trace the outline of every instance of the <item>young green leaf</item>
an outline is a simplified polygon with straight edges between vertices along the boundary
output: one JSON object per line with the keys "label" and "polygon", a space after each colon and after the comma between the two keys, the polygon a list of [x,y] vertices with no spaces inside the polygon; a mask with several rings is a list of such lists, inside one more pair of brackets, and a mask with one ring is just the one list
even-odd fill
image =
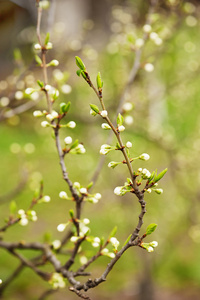
{"label": "young green leaf", "polygon": [[126,240],[123,245],[123,247],[128,243],[132,235],[131,233]]}
{"label": "young green leaf", "polygon": [[79,68],[84,71],[86,70],[86,68],[84,64],[81,59],[81,57],[80,59],[77,55],[75,58],[76,59],[76,63]]}
{"label": "young green leaf", "polygon": [[74,213],[73,209],[70,209],[69,212],[70,217],[73,218],[74,217]]}
{"label": "young green leaf", "polygon": [[45,40],[45,45],[47,45],[49,41],[50,37],[50,35],[49,31],[46,35]]}
{"label": "young green leaf", "polygon": [[70,149],[73,149],[77,147],[79,143],[78,138],[77,141],[76,139],[72,145],[71,145]]}
{"label": "young green leaf", "polygon": [[114,237],[117,231],[117,226],[115,226],[111,232],[109,236],[109,238]]}
{"label": "young green leaf", "polygon": [[99,109],[96,105],[92,104],[90,104],[91,109],[96,113],[98,114],[99,113]]}
{"label": "young green leaf", "polygon": [[35,60],[38,64],[39,65],[43,64],[42,63],[42,62],[41,58],[37,55],[35,55]]}
{"label": "young green leaf", "polygon": [[101,79],[101,75],[99,71],[98,73],[97,78],[97,85],[98,89],[101,89],[103,87],[103,83]]}
{"label": "young green leaf", "polygon": [[152,181],[154,177],[155,173],[155,171],[154,171],[150,174],[152,175],[148,178],[148,182]]}
{"label": "young green leaf", "polygon": [[11,214],[15,214],[17,209],[17,205],[15,201],[11,201],[10,205],[9,209],[10,207],[10,212]]}
{"label": "young green leaf", "polygon": [[44,87],[44,83],[42,81],[38,80],[37,79],[37,83],[41,89],[42,88]]}
{"label": "young green leaf", "polygon": [[88,190],[93,186],[93,182],[90,182],[87,187],[87,191]]}
{"label": "young green leaf", "polygon": [[82,70],[81,71],[80,69],[76,71],[76,74],[80,77]]}
{"label": "young green leaf", "polygon": [[70,100],[68,103],[63,103],[65,102],[60,103],[60,109],[61,113],[67,113],[69,110],[71,104]]}
{"label": "young green leaf", "polygon": [[167,168],[165,169],[156,176],[155,175],[154,182],[157,182],[164,176],[168,169]]}
{"label": "young green leaf", "polygon": [[146,230],[146,236],[149,235],[154,232],[157,226],[157,224],[153,223],[149,225]]}
{"label": "young green leaf", "polygon": [[124,125],[123,124],[123,116],[119,113],[117,118],[117,122],[118,126]]}

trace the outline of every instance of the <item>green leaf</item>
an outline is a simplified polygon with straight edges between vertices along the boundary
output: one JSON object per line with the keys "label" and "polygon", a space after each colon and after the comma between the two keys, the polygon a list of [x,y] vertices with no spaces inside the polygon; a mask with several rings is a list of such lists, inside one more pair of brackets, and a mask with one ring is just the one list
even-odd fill
{"label": "green leaf", "polygon": [[154,182],[157,182],[164,176],[168,169],[167,168],[165,169],[156,176],[155,175]]}
{"label": "green leaf", "polygon": [[124,119],[122,115],[119,113],[117,118],[117,122],[118,126],[124,125],[123,124],[123,119]]}
{"label": "green leaf", "polygon": [[74,218],[74,213],[73,209],[70,209],[69,212],[70,217],[73,218]]}
{"label": "green leaf", "polygon": [[50,37],[50,35],[49,31],[46,35],[45,40],[45,45],[47,45],[49,41]]}
{"label": "green leaf", "polygon": [[128,243],[132,235],[131,233],[126,240],[123,245],[123,247]]}
{"label": "green leaf", "polygon": [[146,235],[149,235],[154,232],[157,226],[157,224],[153,223],[149,225],[146,230]]}
{"label": "green leaf", "polygon": [[97,78],[97,85],[98,89],[101,89],[103,87],[103,83],[101,79],[101,75],[99,71],[98,73]]}
{"label": "green leaf", "polygon": [[87,78],[85,73],[86,72],[82,70],[81,73],[82,77],[86,80]]}
{"label": "green leaf", "polygon": [[37,55],[35,55],[35,60],[38,64],[39,65],[43,64],[42,63],[42,62],[41,58]]}
{"label": "green leaf", "polygon": [[79,143],[78,138],[77,141],[76,139],[72,145],[71,145],[70,149],[73,149],[77,147]]}
{"label": "green leaf", "polygon": [[61,113],[67,113],[68,112],[71,105],[71,104],[70,100],[68,103],[63,103],[65,102],[60,103],[60,109]]}
{"label": "green leaf", "polygon": [[88,190],[93,186],[93,181],[89,183],[87,187],[87,191]]}
{"label": "green leaf", "polygon": [[155,172],[154,170],[151,174],[151,175],[148,179],[149,182],[153,180],[155,173]]}
{"label": "green leaf", "polygon": [[110,238],[115,236],[115,235],[117,231],[117,226],[115,226],[111,232],[109,236]]}
{"label": "green leaf", "polygon": [[77,55],[75,58],[76,59],[76,63],[79,68],[84,71],[86,70],[86,68],[84,64],[81,59],[81,57],[80,59]]}
{"label": "green leaf", "polygon": [[82,71],[80,69],[76,71],[76,74],[80,77]]}
{"label": "green leaf", "polygon": [[10,206],[9,205],[10,212],[11,214],[15,214],[17,209],[17,205],[15,201],[11,201]]}
{"label": "green leaf", "polygon": [[127,178],[127,180],[128,184],[132,184],[132,180],[129,178]]}
{"label": "green leaf", "polygon": [[99,109],[96,105],[92,104],[90,104],[91,109],[96,113],[98,114],[99,113]]}
{"label": "green leaf", "polygon": [[116,149],[121,149],[121,148],[118,142],[116,144]]}
{"label": "green leaf", "polygon": [[37,79],[37,83],[41,89],[42,88],[44,87],[44,83],[42,81],[38,80]]}

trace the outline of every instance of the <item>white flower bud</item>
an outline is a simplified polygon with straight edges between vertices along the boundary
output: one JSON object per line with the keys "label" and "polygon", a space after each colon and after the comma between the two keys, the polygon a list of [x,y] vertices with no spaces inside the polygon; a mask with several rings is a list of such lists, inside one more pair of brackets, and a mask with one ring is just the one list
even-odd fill
{"label": "white flower bud", "polygon": [[87,194],[87,189],[85,188],[81,188],[80,191],[81,194]]}
{"label": "white flower bud", "polygon": [[78,182],[74,182],[74,184],[73,184],[75,188],[80,189],[80,183]]}
{"label": "white flower bud", "polygon": [[46,46],[46,49],[49,49],[47,50],[52,49],[53,45],[51,42],[48,42]]}
{"label": "white flower bud", "polygon": [[59,197],[62,199],[68,199],[68,196],[66,192],[64,191],[62,191],[59,193]]}
{"label": "white flower bud", "polygon": [[126,144],[127,149],[128,148],[131,148],[132,146],[132,144],[129,140]]}
{"label": "white flower bud", "polygon": [[119,164],[122,162],[117,162],[111,161],[108,165],[109,168],[114,168]]}
{"label": "white flower bud", "polygon": [[154,71],[154,67],[153,64],[149,63],[147,63],[144,65],[144,69],[146,72],[150,72]]}
{"label": "white flower bud", "polygon": [[147,24],[146,23],[143,27],[143,31],[146,33],[150,33],[152,29],[151,25]]}
{"label": "white flower bud", "polygon": [[46,121],[42,121],[41,124],[41,126],[45,128],[46,127],[50,126],[50,124]]}
{"label": "white flower bud", "polygon": [[92,242],[92,246],[95,247],[99,247],[99,243],[94,242],[93,244]]}
{"label": "white flower bud", "polygon": [[152,191],[149,187],[146,191],[147,193],[151,193]]}
{"label": "white flower bud", "polygon": [[57,230],[60,232],[63,232],[65,230],[66,226],[67,225],[62,223],[57,226]]}
{"label": "white flower bud", "polygon": [[21,210],[18,210],[18,214],[21,215],[25,215],[25,211],[23,209],[19,209]]}
{"label": "white flower bud", "polygon": [[94,196],[95,199],[100,200],[102,197],[103,196],[99,193],[96,193]]}
{"label": "white flower bud", "polygon": [[106,130],[110,130],[112,128],[106,123],[102,123],[101,128],[102,126],[102,129]]}
{"label": "white flower bud", "polygon": [[70,239],[71,242],[77,242],[77,241],[79,238],[80,237],[72,236]]}
{"label": "white flower bud", "polygon": [[142,171],[143,178],[146,179],[150,178],[151,174],[150,171],[148,171],[145,167]]}
{"label": "white flower bud", "polygon": [[34,49],[37,50],[41,50],[42,47],[41,46],[39,43],[37,43],[34,45]]}
{"label": "white flower bud", "polygon": [[54,240],[52,243],[52,245],[55,250],[60,248],[61,244],[61,241],[59,240]]}
{"label": "white flower bud", "polygon": [[110,252],[110,253],[107,254],[107,256],[111,258],[115,258],[115,254]]}
{"label": "white flower bud", "polygon": [[149,154],[145,153],[141,154],[139,157],[139,159],[144,160],[146,161],[150,159],[150,158]]}
{"label": "white flower bud", "polygon": [[66,125],[70,128],[75,128],[76,127],[76,123],[73,121],[71,121]]}
{"label": "white flower bud", "polygon": [[51,122],[54,118],[51,114],[47,114],[46,117],[47,120]]}
{"label": "white flower bud", "polygon": [[51,199],[50,196],[46,195],[43,197],[43,202],[47,202],[46,203],[50,202]]}
{"label": "white flower bud", "polygon": [[125,129],[126,128],[122,125],[120,125],[119,127],[118,125],[118,130],[119,132],[123,132]]}
{"label": "white flower bud", "polygon": [[118,238],[112,237],[111,236],[110,241],[111,243],[115,249],[117,249],[119,245],[119,241],[116,239]]}
{"label": "white flower bud", "polygon": [[59,61],[55,59],[53,60],[49,63],[49,65],[54,66],[58,66],[59,65]]}
{"label": "white flower bud", "polygon": [[157,37],[154,41],[154,43],[158,46],[160,46],[163,42],[161,38],[159,37]]}
{"label": "white flower bud", "polygon": [[64,141],[66,145],[68,145],[72,143],[72,138],[69,136],[65,138]]}
{"label": "white flower bud", "polygon": [[35,117],[39,117],[43,116],[43,113],[41,111],[37,110],[33,112],[33,116]]}
{"label": "white flower bud", "polygon": [[46,86],[45,84],[45,89],[46,91],[50,91],[52,88],[52,86],[47,84]]}
{"label": "white flower bud", "polygon": [[1,285],[3,281],[2,280],[1,278],[0,280],[0,285]]}
{"label": "white flower bud", "polygon": [[81,255],[80,260],[81,265],[83,265],[87,263],[88,261],[87,257],[86,256],[82,256]]}
{"label": "white flower bud", "polygon": [[154,248],[158,246],[158,242],[156,241],[154,241],[150,243],[150,247],[151,246]]}
{"label": "white flower bud", "polygon": [[102,112],[100,113],[103,118],[107,117],[108,114],[106,110],[102,110],[104,111],[100,111]]}
{"label": "white flower bud", "polygon": [[28,219],[25,217],[21,218],[21,220],[19,222],[20,225],[25,226],[28,224]]}
{"label": "white flower bud", "polygon": [[142,38],[138,38],[135,42],[135,46],[138,48],[141,48],[144,44],[144,40]]}
{"label": "white flower bud", "polygon": [[84,218],[83,221],[84,224],[86,225],[90,223],[90,220],[88,218]]}
{"label": "white flower bud", "polygon": [[119,186],[114,189],[114,194],[119,195],[121,195],[123,187]]}
{"label": "white flower bud", "polygon": [[109,251],[107,248],[104,248],[104,250],[103,248],[101,252],[103,255],[108,253]]}
{"label": "white flower bud", "polygon": [[147,248],[148,253],[149,252],[153,252],[154,250],[154,248],[150,246]]}
{"label": "white flower bud", "polygon": [[143,169],[142,168],[138,168],[137,172],[138,170],[138,172],[142,172]]}

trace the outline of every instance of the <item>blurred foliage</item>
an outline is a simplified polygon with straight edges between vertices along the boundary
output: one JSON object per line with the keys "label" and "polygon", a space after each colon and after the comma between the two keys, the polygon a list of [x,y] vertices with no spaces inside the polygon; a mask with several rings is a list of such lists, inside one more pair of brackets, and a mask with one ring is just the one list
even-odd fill
{"label": "blurred foliage", "polygon": [[[135,156],[145,152],[150,154],[151,160],[147,162],[134,161],[134,168],[145,167],[152,171],[157,167],[159,172],[167,167],[169,171],[161,183],[165,193],[161,196],[154,194],[146,195],[147,205],[144,228],[151,223],[157,223],[158,227],[153,238],[160,243],[154,254],[141,253],[140,249],[132,249],[121,259],[105,284],[101,286],[101,290],[112,293],[127,289],[134,294],[133,290],[143,276],[147,263],[155,285],[161,288],[178,289],[190,287],[199,288],[200,274],[198,263],[200,256],[199,245],[200,241],[199,184],[200,179],[199,164],[199,150],[200,146],[199,129],[200,94],[199,79],[200,58],[198,53],[199,45],[200,7],[198,2],[172,1],[161,1],[158,9],[153,16],[152,29],[164,40],[159,47],[150,39],[145,46],[142,57],[141,68],[132,87],[126,95],[126,101],[132,103],[134,108],[130,114],[134,120],[133,124],[126,126],[127,130],[123,134],[124,139],[133,143],[133,152]],[[67,168],[72,181],[79,181],[84,187],[89,183],[100,157],[99,150],[101,145],[106,142],[108,132],[102,130],[100,120],[89,115],[90,103],[98,104],[95,96],[87,85],[76,76],[75,54],[82,58],[92,78],[100,71],[104,82],[103,94],[107,108],[114,118],[120,96],[123,92],[134,58],[133,46],[137,38],[141,38],[143,34],[142,28],[147,10],[146,1],[133,1],[129,0],[122,5],[113,5],[110,17],[110,29],[109,42],[98,49],[94,44],[88,44],[87,37],[95,34],[94,20],[86,20],[83,25],[82,37],[63,41],[62,32],[56,23],[51,36],[54,47],[49,54],[49,60],[54,58],[60,61],[59,67],[49,70],[49,79],[51,84],[60,90],[59,103],[54,106],[58,108],[61,101],[72,101],[68,120],[76,120],[77,126],[74,130],[62,129],[63,138],[69,135],[82,141],[87,150],[85,156],[71,156],[66,158]],[[37,87],[36,79],[42,80],[41,72],[32,61],[35,54],[24,57],[23,53],[26,42],[26,38],[21,49],[15,51],[15,67],[12,74],[0,81],[0,91],[1,115],[28,101],[33,103],[34,107],[24,113],[2,120],[0,131],[1,166],[0,177],[1,186],[0,195],[0,217],[2,226],[5,216],[9,216],[9,204],[3,199],[20,181],[22,168],[28,171],[26,187],[11,199],[16,201],[18,208],[27,208],[42,177],[45,193],[51,196],[52,201],[47,204],[41,204],[36,208],[39,220],[25,228],[17,225],[6,233],[6,240],[44,240],[43,232],[51,232],[51,240],[62,238],[55,226],[67,220],[71,204],[58,198],[60,190],[66,190],[66,186],[62,178],[54,143],[49,128],[41,128],[39,119],[33,120],[32,113],[35,109],[46,109],[46,104],[42,95],[35,99],[16,99],[16,91],[24,91],[26,87]],[[122,164],[114,170],[107,168],[108,162],[116,157],[119,161],[119,153],[107,155],[105,164],[94,190],[103,194],[102,200],[96,205],[85,204],[83,216],[91,219],[91,228],[94,235],[106,237],[114,226],[118,226],[117,236],[122,245],[137,222],[139,206],[130,196],[118,197],[113,194],[114,187],[122,184],[127,176],[127,170]],[[5,299],[23,299],[35,299],[35,295],[30,298],[30,291],[36,291],[38,296],[47,285],[41,282],[30,270],[26,270],[13,282],[12,287],[5,295]],[[1,250],[1,277],[3,281],[11,272],[10,266],[17,265],[15,260]],[[101,258],[93,267],[97,276],[108,262],[108,258]],[[145,71],[144,67],[146,63],[154,64],[154,71],[150,73]],[[93,249],[83,248],[85,254],[92,253]],[[28,44],[37,40],[34,33],[33,38]],[[151,256],[147,261],[144,255]],[[69,299],[76,298],[71,294]]]}

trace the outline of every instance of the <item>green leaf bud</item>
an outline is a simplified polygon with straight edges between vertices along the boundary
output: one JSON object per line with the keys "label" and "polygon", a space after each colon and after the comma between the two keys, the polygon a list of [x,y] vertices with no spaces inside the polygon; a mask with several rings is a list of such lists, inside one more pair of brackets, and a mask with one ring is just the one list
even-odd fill
{"label": "green leaf bud", "polygon": [[97,114],[99,113],[99,109],[96,105],[92,104],[90,104],[91,109]]}
{"label": "green leaf bud", "polygon": [[81,70],[86,71],[86,68],[84,64],[81,59],[82,58],[80,58],[77,56],[75,56],[77,66],[81,69]]}
{"label": "green leaf bud", "polygon": [[123,124],[123,119],[124,119],[122,115],[119,113],[117,118],[117,122],[118,126],[124,125]]}
{"label": "green leaf bud", "polygon": [[98,73],[97,78],[97,85],[98,89],[101,89],[103,87],[103,83],[101,79],[101,75],[99,71]]}
{"label": "green leaf bud", "polygon": [[109,236],[109,238],[114,237],[116,234],[117,230],[117,226],[115,226],[111,232]]}
{"label": "green leaf bud", "polygon": [[146,235],[149,235],[154,232],[157,226],[157,224],[153,223],[149,225],[146,230]]}
{"label": "green leaf bud", "polygon": [[42,62],[41,58],[37,55],[35,55],[35,60],[38,64],[39,65],[43,64],[42,63]]}
{"label": "green leaf bud", "polygon": [[70,209],[69,212],[70,217],[73,218],[74,218],[74,213],[73,209]]}
{"label": "green leaf bud", "polygon": [[164,176],[168,169],[167,168],[165,169],[156,176],[155,175],[154,182],[157,182]]}
{"label": "green leaf bud", "polygon": [[68,112],[71,105],[71,104],[70,100],[68,103],[63,103],[65,102],[60,103],[60,112],[63,113],[67,113]]}
{"label": "green leaf bud", "polygon": [[50,37],[50,35],[49,31],[46,35],[45,40],[45,45],[47,45],[49,41]]}

